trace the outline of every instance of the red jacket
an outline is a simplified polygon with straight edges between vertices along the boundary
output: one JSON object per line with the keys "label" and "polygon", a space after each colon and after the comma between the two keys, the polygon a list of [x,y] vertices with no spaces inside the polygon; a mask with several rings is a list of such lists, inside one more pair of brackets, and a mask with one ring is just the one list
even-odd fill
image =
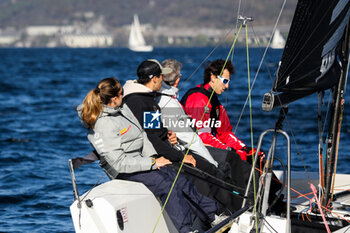
{"label": "red jacket", "polygon": [[[214,92],[212,99],[207,108],[206,107],[209,101],[209,99],[212,90],[209,84],[199,85],[196,88],[189,90],[181,101],[187,114],[197,121],[200,120],[204,112],[204,116],[202,122],[206,121],[213,117],[213,112],[221,123],[221,126],[216,128],[214,127],[198,127],[198,133],[204,144],[208,144],[214,147],[225,149],[232,148],[235,150],[239,150],[246,146],[243,142],[236,137],[232,132],[233,127],[231,125],[226,111],[217,98],[217,96]],[[213,105],[217,110],[212,112]],[[247,158],[241,158],[244,160]]]}

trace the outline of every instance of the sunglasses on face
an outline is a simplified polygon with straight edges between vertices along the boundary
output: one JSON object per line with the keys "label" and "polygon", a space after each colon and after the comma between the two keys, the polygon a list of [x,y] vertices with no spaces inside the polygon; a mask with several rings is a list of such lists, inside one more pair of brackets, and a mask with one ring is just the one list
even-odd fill
{"label": "sunglasses on face", "polygon": [[224,85],[229,84],[230,80],[221,76],[217,76],[217,78],[221,80],[221,81]]}

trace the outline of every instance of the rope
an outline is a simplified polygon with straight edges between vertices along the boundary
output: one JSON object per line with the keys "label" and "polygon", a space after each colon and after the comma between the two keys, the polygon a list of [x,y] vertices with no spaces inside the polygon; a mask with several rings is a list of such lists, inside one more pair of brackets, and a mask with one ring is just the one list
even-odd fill
{"label": "rope", "polygon": [[[191,142],[185,154],[178,171],[170,190],[168,194],[165,202],[163,206],[160,214],[157,220],[153,230],[152,233],[154,233],[155,230],[164,211],[166,205],[174,187],[180,173],[184,164],[185,159],[186,159],[189,152],[192,144],[198,131],[198,128],[196,128],[196,131],[195,131],[191,140]],[[232,44],[231,48],[223,66],[222,71],[221,69],[220,76],[221,76],[224,70],[227,63],[229,57],[237,40],[240,30],[241,32],[242,24]],[[215,90],[218,83],[217,81],[216,83],[211,94],[206,106],[207,107],[208,107],[214,93],[214,89]],[[203,113],[200,120],[201,121],[203,120],[205,113],[204,111]]]}
{"label": "rope", "polygon": [[[198,67],[193,71],[189,77],[185,79],[183,83],[185,83],[190,80],[193,76],[199,69],[204,63],[214,52],[228,37],[231,33],[233,29],[230,29],[226,34],[223,41],[222,42],[217,44],[210,52],[202,61]],[[179,93],[180,91],[183,88],[179,88]]]}
{"label": "rope", "polygon": [[[281,16],[286,2],[286,0],[284,0],[280,11],[275,24],[272,32],[271,33],[269,41],[267,46],[265,49],[263,56],[261,60],[258,68],[253,81],[252,86],[252,90],[254,85],[254,84],[260,71],[262,64],[264,61],[265,57],[270,45],[274,34]],[[248,97],[247,97],[244,105],[242,110],[238,121],[236,124],[236,126],[234,132],[235,133],[239,124],[240,120],[242,116],[246,105],[248,101]]]}
{"label": "rope", "polygon": [[[249,54],[248,31],[248,27],[249,26],[245,25],[246,37],[246,43],[247,61],[247,65],[248,85],[248,93],[249,103],[250,117],[250,121],[251,147],[254,148],[253,138],[253,134],[252,115],[251,94],[250,77],[250,73]],[[255,218],[256,232],[258,232],[258,224],[257,217],[258,219],[257,206],[256,190],[255,179],[255,172],[253,172],[253,180],[254,200],[254,206]],[[252,156],[252,164],[255,164],[255,156]]]}
{"label": "rope", "polygon": [[[346,219],[338,214],[334,212],[330,209],[321,205],[321,209],[322,208],[328,212],[332,213],[333,214],[339,218],[349,223],[350,223],[350,220]],[[305,195],[310,195],[310,193],[308,194],[303,194],[291,187],[291,190],[298,194],[299,194],[300,197],[303,197],[308,200],[312,203],[316,204],[317,203]]]}
{"label": "rope", "polygon": [[319,143],[318,147],[319,165],[319,199],[321,199],[323,188],[324,190],[324,174],[323,163],[324,165],[323,158],[323,139],[322,134],[323,136],[322,125],[322,107],[324,95],[324,92],[319,92],[318,95],[318,125]]}
{"label": "rope", "polygon": [[334,190],[335,181],[337,166],[339,147],[340,136],[340,132],[343,116],[343,111],[344,99],[342,99],[341,102],[341,111],[339,120],[338,125],[338,133],[336,147],[336,154],[334,163],[334,170],[332,183],[331,194],[331,199],[329,200],[333,200]]}
{"label": "rope", "polygon": [[320,213],[324,222],[324,224],[326,228],[328,233],[332,233],[331,232],[328,225],[323,212],[321,206],[321,204],[317,196],[317,192],[315,187],[314,185],[310,183],[310,187],[312,190],[318,206],[320,211]]}
{"label": "rope", "polygon": [[[311,198],[307,197],[307,195],[311,195],[314,193],[312,192],[305,194],[303,194],[297,190],[291,187],[290,189],[294,192],[298,194],[299,195],[293,198],[298,198],[303,197],[312,203],[317,204]],[[349,223],[350,223],[350,220],[346,219],[338,214],[334,212],[330,209],[328,207],[320,206],[325,210],[333,214],[343,220]],[[350,191],[350,189],[339,189],[339,188],[336,190],[349,191]],[[278,182],[281,182],[277,179],[275,178],[271,178],[274,180]],[[262,172],[262,170],[255,168],[257,171]],[[286,187],[287,187],[287,185],[283,185]]]}

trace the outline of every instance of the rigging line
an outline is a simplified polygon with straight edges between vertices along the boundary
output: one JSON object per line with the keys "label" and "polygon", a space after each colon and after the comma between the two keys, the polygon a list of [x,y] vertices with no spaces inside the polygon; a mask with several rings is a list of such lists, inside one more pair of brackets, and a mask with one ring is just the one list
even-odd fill
{"label": "rigging line", "polygon": [[319,195],[319,199],[321,198],[321,194],[322,194],[321,190],[323,190],[324,186],[324,179],[323,160],[323,139],[322,134],[323,136],[322,127],[322,105],[324,97],[324,91],[320,91],[322,92],[318,92],[318,129],[319,143],[318,147],[319,167],[319,183],[318,187]]}
{"label": "rigging line", "polygon": [[[330,106],[331,102],[332,92],[330,89],[328,101],[327,110],[324,123],[323,125],[322,132],[324,133],[326,126],[329,112],[330,108],[331,104]],[[325,137],[325,139],[324,143],[326,143],[327,137]]]}
{"label": "rigging line", "polygon": [[285,116],[285,120],[287,123],[290,133],[292,136],[294,143],[296,147],[297,153],[300,157],[301,161],[307,175],[308,180],[310,183],[310,176],[306,167],[305,162],[302,155],[298,145],[294,134],[290,123],[286,115]]}
{"label": "rigging line", "polygon": [[[237,32],[239,21],[239,17],[241,8],[241,4],[242,0],[239,0],[237,12],[237,14],[235,28],[235,35]],[[231,61],[233,61],[234,51],[236,49],[233,49],[231,56]]]}
{"label": "rigging line", "polygon": [[333,200],[334,191],[335,179],[337,167],[337,164],[339,152],[339,146],[340,138],[341,126],[343,117],[344,101],[345,101],[342,97],[341,104],[341,112],[339,117],[338,126],[338,133],[336,147],[336,154],[334,164],[334,170],[332,183],[331,196],[331,200]]}
{"label": "rigging line", "polygon": [[[330,106],[332,94],[331,95],[332,91],[330,89],[329,93],[329,97],[328,100],[327,109],[325,117],[323,124],[323,126],[319,126],[320,129],[321,127],[319,134],[320,141],[323,151],[323,144],[325,144],[327,140],[327,139],[326,135],[323,142],[323,136],[326,126],[328,119],[328,115],[330,110]],[[321,181],[320,183],[322,188],[324,188],[324,177],[322,173]],[[322,160],[321,162],[320,160],[320,165],[322,168],[320,167],[320,170],[321,168],[323,173],[323,155],[322,156]],[[321,195],[324,189],[320,189],[319,191]],[[322,111],[322,105],[320,105],[319,107]],[[321,112],[319,112],[319,115],[323,113]],[[323,102],[322,104],[325,102],[323,100]],[[324,98],[323,96],[322,99]],[[321,160],[321,157],[320,159]]]}
{"label": "rigging line", "polygon": [[[254,148],[253,137],[253,133],[252,116],[251,99],[251,95],[250,76],[250,68],[249,59],[248,32],[248,25],[245,25],[246,39],[246,46],[247,62],[247,66],[248,86],[248,95],[249,99],[250,117],[250,121],[251,147]],[[258,232],[258,223],[257,218],[258,220],[258,214],[256,208],[257,204],[256,191],[255,178],[256,180],[255,173],[254,171],[253,173],[253,180],[254,200],[254,204],[255,218],[256,232]],[[252,156],[252,163],[254,166],[255,162],[255,156]]]}
{"label": "rigging line", "polygon": [[[237,12],[237,17],[236,21],[235,30],[237,33],[237,30],[239,22],[239,17],[240,13],[241,5],[242,0],[239,0],[239,2]],[[233,50],[231,59],[233,59],[234,50]]]}
{"label": "rigging line", "polygon": [[[276,29],[281,16],[286,3],[286,0],[284,0],[284,1],[281,7],[279,14],[277,18],[274,26],[269,39],[267,47],[265,49],[263,56],[261,60],[258,68],[252,83],[252,87],[251,87],[253,90],[254,85],[261,68],[263,62],[265,58],[267,52],[271,43],[272,39]],[[236,126],[234,132],[235,133],[237,129],[239,122],[242,116],[246,105],[248,101],[248,95],[246,99],[246,100],[240,115],[239,120],[236,124]]]}
{"label": "rigging line", "polygon": [[[341,216],[330,209],[326,207],[321,205],[322,208],[341,219],[349,223],[350,223],[350,220],[347,219]],[[308,200],[309,200],[309,202],[313,204],[318,204],[310,198],[306,196],[298,191],[292,188],[289,188],[293,191],[297,193],[301,196]]]}
{"label": "rigging line", "polygon": [[[323,14],[322,18],[318,20],[318,24],[314,27],[312,32],[307,34],[310,36],[304,41],[303,40],[303,45],[298,50],[298,51],[294,57],[294,59],[287,65],[285,70],[288,70],[289,68],[296,59],[301,52],[309,41],[315,32],[318,31],[318,28],[322,21],[326,16],[327,14],[332,8],[329,7],[325,13]],[[305,60],[309,57],[310,57],[314,50],[316,50],[319,46],[326,38],[325,36],[324,39],[320,41],[317,45],[313,45],[313,49],[300,61],[298,65],[297,65],[289,72],[291,73],[293,72],[302,65]],[[326,35],[326,36],[330,34],[331,33],[329,30],[328,32]],[[283,74],[281,74],[281,77],[285,75]],[[307,31],[304,32],[307,33]]]}
{"label": "rigging line", "polygon": [[[224,43],[233,30],[233,28],[229,30],[228,31],[225,35],[221,42],[217,43],[217,44],[212,51],[208,54],[191,74],[188,78],[185,79],[183,83],[185,83],[190,80],[193,76],[205,62],[214,52],[218,47]],[[235,30],[236,32],[234,34],[238,39],[237,30],[237,24]],[[182,90],[182,86],[181,88],[178,88],[178,93]],[[171,101],[169,100],[164,106],[164,107],[160,109],[162,109]],[[238,21],[238,15],[237,17],[237,23]],[[227,104],[227,96],[226,98],[226,102]],[[226,104],[224,105],[226,106]],[[240,9],[240,6],[239,7]],[[239,35],[239,32],[238,33]],[[234,49],[233,50],[234,52]],[[232,53],[233,55],[233,52]]]}
{"label": "rigging line", "polygon": [[275,229],[273,227],[266,219],[266,217],[264,217],[264,221],[271,229],[268,230],[272,230],[276,233],[277,233],[279,232]]}
{"label": "rigging line", "polygon": [[[185,83],[190,80],[193,76],[205,62],[213,53],[219,46],[223,44],[225,40],[226,40],[233,30],[233,28],[229,30],[228,31],[224,37],[224,39],[215,46],[212,50],[203,60],[197,68],[193,71],[189,77],[185,79],[183,83]],[[181,88],[179,88],[179,91],[183,89]]]}
{"label": "rigging line", "polygon": [[[241,9],[241,6],[242,0],[239,0],[237,11],[236,19],[235,30],[235,35],[237,32],[239,22],[239,18]],[[231,61],[232,63],[233,59],[235,49],[234,47],[231,55]]]}
{"label": "rigging line", "polygon": [[[153,230],[152,233],[154,233],[155,230],[164,211],[166,205],[173,189],[184,164],[184,162],[190,150],[191,146],[192,145],[196,134],[197,134],[198,130],[198,128],[196,128],[196,130],[193,134],[193,136],[190,144],[185,154],[178,171],[170,190],[165,201],[159,216],[157,220]],[[224,70],[228,59],[234,47],[238,37],[240,31],[242,27],[242,25],[241,25],[238,33],[235,38],[233,42],[230,50],[222,69],[220,73],[220,77],[221,76]],[[218,85],[218,82],[216,82],[216,83],[211,94],[210,98],[209,98],[206,106],[208,107],[213,95],[217,85]],[[202,121],[204,117],[205,113],[205,111],[204,111],[201,117],[200,121]]]}
{"label": "rigging line", "polygon": [[[295,146],[296,144],[297,153],[300,157],[304,168],[307,174],[308,179],[310,182],[310,177],[308,172],[304,161],[302,156],[298,145],[290,124],[286,115],[285,113],[285,119],[287,123],[288,127],[293,139]],[[264,54],[261,60],[258,68],[256,74],[252,83],[252,90],[260,70],[265,57],[269,46],[267,46],[265,50]],[[237,130],[240,120],[242,117],[246,104],[247,106],[248,99],[248,95],[247,97],[244,106],[242,110],[238,121],[236,125],[234,133]],[[286,0],[285,0],[281,8],[279,15],[277,19],[273,30],[276,30],[277,25],[281,15],[286,2]],[[270,45],[272,38],[272,36],[270,36],[270,39],[268,43]],[[270,34],[273,35],[274,31]]]}
{"label": "rigging line", "polygon": [[[345,97],[346,86],[349,68],[349,63],[347,62],[347,67],[345,75],[345,82],[343,90],[343,96],[340,101],[340,111],[338,123],[338,133],[336,147],[336,152],[334,168],[335,168],[333,175],[332,188],[332,192],[331,190],[332,195],[331,196],[331,200],[333,200],[334,190],[335,180],[337,165],[339,148],[340,136],[342,120],[343,120],[344,109],[345,101]],[[347,61],[350,61],[349,60],[350,56],[350,52],[348,55]]]}
{"label": "rigging line", "polygon": [[[261,52],[262,58],[260,62],[259,66],[253,80],[251,89],[253,89],[254,86],[258,75],[260,71],[263,62],[269,74],[269,76],[272,82],[273,82],[273,79],[269,68],[264,61],[267,51],[267,49],[265,49],[264,53],[262,53]],[[247,97],[244,104],[239,117],[236,124],[234,132],[235,134],[237,130],[241,119],[243,115],[244,111],[248,101],[248,95]],[[255,41],[259,48],[260,53],[261,51],[261,49],[260,44],[257,39],[253,26],[252,25],[252,30],[254,34]],[[268,48],[267,46],[266,48]]]}
{"label": "rigging line", "polygon": [[[296,193],[299,194],[300,197],[304,197],[306,199],[312,204],[318,204],[310,198],[305,195],[310,195],[308,194],[303,194],[297,190],[291,187],[290,189]],[[350,223],[350,220],[347,219],[336,213],[330,209],[326,207],[321,205],[322,208],[336,216],[345,221],[349,223]],[[287,187],[287,185],[284,186]]]}
{"label": "rigging line", "polygon": [[[254,29],[253,25],[252,24],[251,26],[254,36],[255,43],[257,44],[259,51],[262,56],[262,60],[264,56],[264,54],[262,51],[262,48],[260,43],[257,38],[257,36]],[[274,81],[272,76],[271,71],[269,67],[269,65],[268,67],[264,61],[265,68],[266,68],[270,78],[272,82]]]}
{"label": "rigging line", "polygon": [[[219,46],[223,44],[225,40],[226,40],[233,30],[234,29],[232,29],[228,30],[228,31],[224,37],[224,38],[221,42],[217,44],[215,48],[213,49],[212,50],[203,60],[191,74],[190,76],[183,81],[183,83],[185,83],[190,80],[193,76],[205,62],[214,52]],[[170,98],[168,101],[161,110],[170,102]],[[178,94],[182,89],[184,88],[178,88]]]}
{"label": "rigging line", "polygon": [[314,196],[316,200],[316,202],[319,208],[321,216],[323,220],[323,221],[328,233],[332,233],[331,232],[330,230],[324,214],[321,207],[321,204],[317,196],[317,192],[315,187],[314,185],[310,183],[310,187],[312,190],[314,194]]}
{"label": "rigging line", "polygon": [[[183,83],[185,83],[190,80],[193,76],[205,62],[213,53],[220,45],[222,45],[225,40],[226,40],[233,30],[234,29],[229,29],[224,38],[221,42],[216,45],[216,46],[203,60],[192,73],[189,77],[184,80]],[[161,109],[161,110],[167,106],[167,105],[171,100],[170,98]],[[178,94],[182,89],[184,88],[178,88]]]}
{"label": "rigging line", "polygon": [[[235,29],[235,34],[236,34],[239,22],[239,18],[241,5],[242,0],[239,0],[239,2],[237,12],[236,22]],[[230,88],[230,86],[229,86],[226,92],[225,101],[224,108],[228,107],[227,106],[228,99]],[[231,54],[231,62],[233,65],[233,60],[235,49],[234,47]]]}

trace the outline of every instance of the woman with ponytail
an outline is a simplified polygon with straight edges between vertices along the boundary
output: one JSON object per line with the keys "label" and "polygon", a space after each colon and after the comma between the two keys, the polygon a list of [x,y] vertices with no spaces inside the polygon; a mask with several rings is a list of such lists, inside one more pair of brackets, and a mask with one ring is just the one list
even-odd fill
{"label": "woman with ponytail", "polygon": [[[120,179],[134,181],[142,183],[164,202],[175,178],[176,174],[171,168],[165,166],[172,163],[163,157],[159,157],[152,145],[149,141],[145,132],[131,111],[127,106],[122,104],[123,90],[119,81],[113,77],[102,79],[98,84],[97,87],[91,90],[86,96],[82,104],[77,109],[81,121],[88,130],[88,139],[100,156],[100,165],[106,173],[112,179]],[[212,222],[215,220],[217,208],[216,202],[207,197],[200,194],[188,179],[180,175],[169,198],[165,209],[180,233],[187,233],[192,231],[191,227],[193,223],[194,215],[198,215],[202,221]]]}

